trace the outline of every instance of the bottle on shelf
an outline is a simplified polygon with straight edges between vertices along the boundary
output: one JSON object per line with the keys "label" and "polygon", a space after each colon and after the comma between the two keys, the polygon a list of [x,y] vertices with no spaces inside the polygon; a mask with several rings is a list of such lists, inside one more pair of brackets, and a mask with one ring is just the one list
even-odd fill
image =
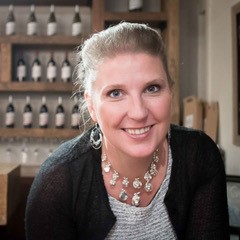
{"label": "bottle on shelf", "polygon": [[128,5],[128,7],[129,11],[133,12],[134,11],[142,11],[143,7],[143,0],[129,0]]}
{"label": "bottle on shelf", "polygon": [[14,8],[12,4],[10,5],[9,6],[9,10],[6,21],[5,31],[6,35],[14,35],[16,32],[16,23],[14,13]]}
{"label": "bottle on shelf", "polygon": [[39,117],[39,127],[42,128],[48,128],[49,120],[49,113],[48,108],[46,102],[46,98],[44,95],[42,98],[42,103],[40,108]]}
{"label": "bottle on shelf", "polygon": [[54,82],[56,81],[57,73],[57,67],[56,63],[54,59],[54,54],[55,53],[51,52],[50,59],[48,62],[47,67],[47,81],[50,82]]}
{"label": "bottle on shelf", "polygon": [[31,77],[32,81],[37,82],[41,81],[42,73],[42,68],[41,63],[39,59],[39,55],[37,50],[36,53],[36,55],[34,60],[32,64],[31,73]]}
{"label": "bottle on shelf", "polygon": [[26,128],[32,128],[33,122],[33,114],[32,107],[30,101],[30,96],[26,96],[26,103],[24,107],[23,116],[23,127]]}
{"label": "bottle on shelf", "polygon": [[47,34],[48,36],[52,36],[57,34],[57,23],[55,13],[55,7],[56,6],[52,5],[50,7],[50,13],[47,24]]}
{"label": "bottle on shelf", "polygon": [[27,71],[27,67],[25,61],[23,57],[23,54],[21,54],[21,55],[17,62],[17,68],[16,75],[17,81],[22,82],[22,81],[26,81]]}
{"label": "bottle on shelf", "polygon": [[72,108],[71,119],[71,128],[74,129],[79,129],[80,125],[80,116],[79,109],[78,98],[76,95],[74,98],[74,104]]}
{"label": "bottle on shelf", "polygon": [[30,8],[30,14],[28,18],[27,27],[27,35],[36,35],[37,33],[37,21],[35,13],[35,5],[31,5]]}
{"label": "bottle on shelf", "polygon": [[71,79],[71,65],[68,59],[68,53],[66,50],[65,54],[65,58],[62,64],[61,69],[61,78],[62,82],[66,82],[65,83],[70,81]]}
{"label": "bottle on shelf", "polygon": [[11,146],[10,146],[6,148],[5,156],[6,162],[10,163],[13,162],[12,150]]}
{"label": "bottle on shelf", "polygon": [[62,98],[60,95],[58,98],[58,104],[56,109],[55,120],[55,127],[58,128],[64,128],[65,124],[65,113],[64,108],[62,102]]}
{"label": "bottle on shelf", "polygon": [[5,126],[8,128],[14,128],[15,124],[15,109],[13,103],[13,98],[11,94],[8,99],[8,105],[6,109],[5,122]]}
{"label": "bottle on shelf", "polygon": [[22,143],[21,154],[20,163],[23,164],[27,164],[29,160],[29,146],[28,148],[29,139],[27,138],[23,138]]}
{"label": "bottle on shelf", "polygon": [[79,6],[80,5],[76,5],[75,8],[75,13],[73,18],[72,27],[72,36],[80,36],[82,33],[82,23],[80,15]]}

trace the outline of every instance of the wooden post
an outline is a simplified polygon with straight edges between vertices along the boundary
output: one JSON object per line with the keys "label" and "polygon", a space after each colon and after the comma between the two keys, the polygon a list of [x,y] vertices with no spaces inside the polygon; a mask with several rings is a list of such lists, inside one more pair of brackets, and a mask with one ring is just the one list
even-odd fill
{"label": "wooden post", "polygon": [[92,13],[92,32],[94,33],[100,31],[104,29],[105,22],[104,18],[105,6],[105,0],[93,0]]}
{"label": "wooden post", "polygon": [[1,43],[0,46],[1,61],[0,62],[0,82],[11,82],[12,80],[11,72],[12,60],[12,49],[11,44],[7,43]]}
{"label": "wooden post", "polygon": [[179,124],[180,118],[179,96],[179,0],[168,0],[164,3],[166,4],[167,16],[168,21],[167,24],[167,45],[168,62],[170,74],[175,83],[174,86],[173,111],[172,118],[172,122],[178,124]]}
{"label": "wooden post", "polygon": [[12,215],[18,204],[20,195],[20,165],[16,164],[14,164],[0,163],[0,225],[6,225],[10,216]]}

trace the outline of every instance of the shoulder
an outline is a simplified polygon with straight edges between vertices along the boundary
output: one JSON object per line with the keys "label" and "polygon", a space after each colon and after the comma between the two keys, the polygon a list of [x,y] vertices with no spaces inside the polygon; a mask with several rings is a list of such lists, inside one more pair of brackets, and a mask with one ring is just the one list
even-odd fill
{"label": "shoulder", "polygon": [[180,147],[181,146],[186,144],[193,147],[194,146],[196,146],[198,148],[217,148],[217,146],[216,144],[207,134],[200,130],[197,130],[176,125],[172,124],[171,127],[171,140],[175,145],[177,141],[177,143]]}
{"label": "shoulder", "polygon": [[209,174],[214,175],[219,171],[224,172],[224,164],[218,147],[216,143],[206,134],[202,131],[198,130],[195,130],[175,125],[171,125],[171,138],[170,143],[174,162],[178,169],[188,172],[188,174],[197,176],[204,175],[206,178]]}
{"label": "shoulder", "polygon": [[193,137],[199,135],[199,136],[206,135],[203,131],[199,130],[191,129],[193,128],[188,128],[183,126],[172,124],[171,125],[171,133],[173,136],[180,137]]}
{"label": "shoulder", "polygon": [[89,142],[89,136],[90,134],[88,130],[86,133],[76,137],[76,138],[69,140],[61,144],[44,162],[40,168],[38,175],[38,177],[42,177],[46,178],[50,177],[55,177],[58,175],[64,176],[66,178],[71,175],[73,179],[77,172],[80,175],[86,165],[88,165],[89,172],[90,170],[89,165],[93,165],[99,153],[98,151],[94,150],[91,146]]}

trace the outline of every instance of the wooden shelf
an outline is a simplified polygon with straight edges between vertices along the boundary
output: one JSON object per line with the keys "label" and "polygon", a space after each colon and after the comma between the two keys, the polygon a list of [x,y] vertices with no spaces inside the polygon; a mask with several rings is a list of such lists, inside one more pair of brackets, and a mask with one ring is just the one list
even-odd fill
{"label": "wooden shelf", "polygon": [[46,92],[55,92],[70,93],[74,91],[74,87],[72,83],[59,83],[53,82],[55,83],[39,82],[0,82],[0,92]]}
{"label": "wooden shelf", "polygon": [[112,12],[106,11],[104,14],[104,20],[107,21],[120,21],[125,20],[125,21],[144,22],[158,22],[163,21],[163,22],[167,21],[167,18],[166,13],[162,12],[161,13],[157,12],[133,12],[130,14],[127,12]]}
{"label": "wooden shelf", "polygon": [[[43,81],[37,82],[30,81],[30,72],[33,51],[37,51],[44,54],[39,57],[45,67],[47,66],[47,58],[44,58],[47,52],[56,51],[59,57],[60,62],[60,53],[73,51],[85,41],[90,36],[86,33],[81,36],[73,36],[62,33],[52,36],[43,35],[29,36],[24,33],[17,33],[17,34],[9,36],[2,34],[0,37],[0,94],[4,95],[3,93],[7,94],[22,93],[28,94],[45,93],[50,95],[59,94],[64,97],[78,91],[78,87],[74,85],[72,81],[68,83],[64,83],[58,77],[57,81],[50,83],[45,79],[43,77]],[[70,128],[56,129],[53,127],[47,129],[35,128],[23,128],[19,127],[11,128],[0,128],[0,138],[12,138],[16,140],[23,138],[57,139],[58,140],[69,139],[81,134],[81,130],[75,130]],[[29,79],[28,81],[20,82],[15,81],[16,79],[16,67],[18,55],[23,52],[26,56],[26,63],[28,70],[27,78]],[[87,0],[80,0],[78,4],[84,6],[88,6]],[[87,12],[91,13],[89,8]],[[56,62],[57,66],[59,63],[57,60]],[[67,3],[63,5],[68,5]],[[45,0],[46,5],[47,1]]]}
{"label": "wooden shelf", "polygon": [[78,37],[63,35],[47,36],[43,35],[39,36],[16,35],[11,35],[13,36],[0,36],[0,43],[8,44],[23,45],[62,45],[60,46],[69,45],[75,45],[77,46],[81,44],[87,37]]}
{"label": "wooden shelf", "polygon": [[[72,6],[76,4],[76,1],[74,0],[67,0],[69,1],[61,0],[51,0],[51,4],[63,6]],[[28,0],[11,0],[11,4],[18,6],[28,6],[33,3],[32,1]],[[40,6],[48,6],[50,3],[48,0],[35,0],[34,3],[35,5]],[[86,0],[79,0],[77,1],[80,6],[90,6],[90,1]],[[10,4],[9,0],[1,0],[0,6],[1,5],[8,5]]]}
{"label": "wooden shelf", "polygon": [[46,129],[36,128],[0,128],[0,134],[1,138],[17,138],[15,139],[22,138],[39,138],[60,139],[58,140],[65,139],[70,139],[81,134],[81,130],[69,129],[66,128],[62,129],[56,129],[50,128]]}
{"label": "wooden shelf", "polygon": [[[25,48],[30,46],[35,48],[36,46],[41,48],[45,47],[52,48],[60,47],[67,48],[71,47],[72,48],[81,45],[85,38],[83,37],[79,37],[63,35],[49,36],[38,36],[16,35],[10,36],[0,36],[0,47],[1,59],[5,60],[0,62],[1,67],[0,68],[0,92],[5,90],[8,91],[28,91],[26,90],[37,92],[44,91],[48,91],[48,92],[52,91],[67,92],[72,90],[72,87],[70,85],[54,83],[54,86],[49,84],[37,83],[21,83],[21,85],[17,83],[12,82],[12,64],[14,56],[14,53],[16,50],[15,46],[19,49]],[[39,86],[39,90],[37,89]]]}

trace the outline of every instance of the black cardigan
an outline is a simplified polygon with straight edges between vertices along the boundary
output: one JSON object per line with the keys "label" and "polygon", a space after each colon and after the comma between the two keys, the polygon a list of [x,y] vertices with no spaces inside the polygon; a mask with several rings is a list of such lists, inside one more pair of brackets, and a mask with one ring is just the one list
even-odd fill
{"label": "black cardigan", "polygon": [[[89,131],[85,135],[63,143],[43,164],[32,185],[28,198],[26,213],[26,233],[27,239],[32,240],[38,239],[45,240],[104,239],[114,224],[116,219],[111,210],[103,180],[101,166],[101,150],[94,150],[89,143]],[[229,239],[228,228],[228,216],[224,165],[217,147],[213,141],[201,131],[195,131],[172,125],[170,144],[173,158],[172,171],[168,190],[164,200],[173,226],[178,239],[185,239],[224,240]]]}

